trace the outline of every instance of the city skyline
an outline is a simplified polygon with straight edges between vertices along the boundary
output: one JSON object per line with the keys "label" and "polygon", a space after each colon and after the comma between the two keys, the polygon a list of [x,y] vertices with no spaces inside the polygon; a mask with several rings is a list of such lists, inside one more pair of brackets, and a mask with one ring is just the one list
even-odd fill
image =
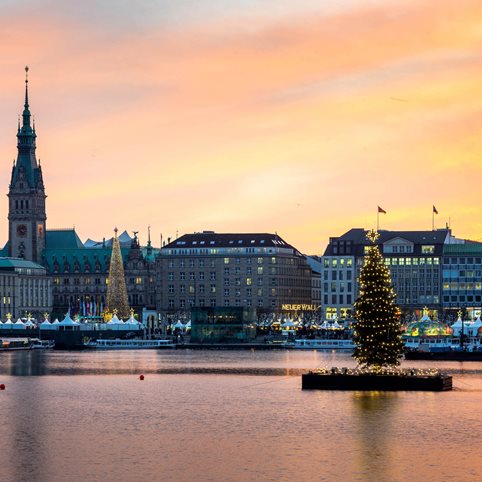
{"label": "city skyline", "polygon": [[[320,6],[314,1],[306,0],[294,6],[277,2],[178,2],[138,3],[121,2],[113,12],[109,2],[85,2],[84,6],[54,1],[3,1],[0,88],[0,153],[2,160],[0,179],[7,193],[12,161],[16,156],[16,122],[23,105],[23,66],[30,65],[30,107],[37,124],[37,155],[42,161],[47,196],[47,229],[76,227],[81,239],[111,237],[115,224],[122,230],[140,230],[141,242],[147,241],[147,226],[151,224],[153,242],[194,231],[241,232],[276,232],[306,254],[320,254],[331,236],[339,236],[350,227],[375,227],[377,204],[388,212],[380,216],[381,229],[431,229],[432,205],[437,206],[436,227],[444,227],[449,218],[457,236],[480,240],[481,198],[477,188],[481,154],[478,86],[481,74],[479,49],[482,33],[476,22],[481,10],[479,2],[416,1],[342,1]],[[8,240],[6,215],[0,218],[0,245]],[[1,206],[7,211],[7,196]]]}

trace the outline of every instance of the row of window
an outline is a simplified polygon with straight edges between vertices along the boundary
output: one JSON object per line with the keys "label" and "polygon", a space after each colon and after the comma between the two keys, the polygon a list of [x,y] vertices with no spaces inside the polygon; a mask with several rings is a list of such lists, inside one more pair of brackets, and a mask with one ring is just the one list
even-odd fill
{"label": "row of window", "polygon": [[385,258],[384,262],[388,266],[401,266],[422,265],[439,265],[439,258],[425,257],[427,258],[413,258],[407,257],[409,258]]}
{"label": "row of window", "polygon": [[353,258],[324,258],[323,263],[325,268],[332,267],[337,268],[335,267],[340,267],[342,268],[346,266],[347,267],[351,267],[353,264]]}
{"label": "row of window", "polygon": [[[189,306],[191,308],[195,306],[194,300],[179,299],[179,308],[184,309]],[[233,300],[236,307],[243,306],[250,307],[254,305],[251,299],[244,300],[242,305],[240,299]],[[208,306],[206,299],[199,299],[196,305],[201,307]],[[174,309],[176,308],[174,299],[168,299],[168,305],[169,309]],[[209,306],[214,307],[218,306],[216,299],[209,299]],[[226,307],[232,306],[232,302],[228,299],[224,299],[223,305]],[[265,302],[261,299],[257,299],[257,307],[263,307]],[[270,302],[271,308],[276,308],[276,300],[272,299]]]}
{"label": "row of window", "polygon": [[[220,262],[216,259],[204,260],[206,259],[188,259],[190,260],[182,259],[177,260],[171,259],[168,262],[168,268],[174,268],[176,264],[180,268],[188,267],[193,268],[197,265],[199,268],[203,268],[207,265],[214,267]],[[256,264],[261,265],[265,263],[270,264],[288,264],[293,265],[295,260],[292,258],[286,258],[278,259],[275,257],[268,258],[262,257],[254,258],[250,257],[245,259],[247,265],[255,264],[253,262],[254,260]],[[224,265],[234,264],[239,265],[241,264],[241,258],[234,258],[224,257],[222,259]]]}
{"label": "row of window", "polygon": [[[187,293],[191,294],[195,294],[196,292],[195,287],[191,285],[187,287],[184,285],[179,285],[179,293],[183,294]],[[206,288],[205,285],[198,285],[197,293],[202,294],[206,292]],[[209,288],[209,292],[213,294],[217,292],[217,288],[215,284],[211,284]],[[174,285],[168,285],[168,294],[174,294],[175,292]],[[262,287],[255,290],[257,296],[263,296],[264,291]],[[276,296],[277,292],[276,288],[267,289],[271,296]],[[227,297],[231,295],[232,293],[229,288],[224,288],[224,296]],[[241,296],[241,289],[237,287],[234,291],[235,296]],[[252,288],[246,288],[246,296],[252,296]]]}
{"label": "row of window", "polygon": [[443,285],[443,289],[444,291],[453,290],[462,290],[467,291],[478,290],[482,290],[482,282],[444,282]]}
{"label": "row of window", "polygon": [[323,277],[325,281],[329,281],[329,273],[331,273],[331,280],[342,280],[346,279],[347,280],[351,280],[352,278],[352,271],[350,270],[346,271],[337,271],[333,270],[335,271],[324,271]]}

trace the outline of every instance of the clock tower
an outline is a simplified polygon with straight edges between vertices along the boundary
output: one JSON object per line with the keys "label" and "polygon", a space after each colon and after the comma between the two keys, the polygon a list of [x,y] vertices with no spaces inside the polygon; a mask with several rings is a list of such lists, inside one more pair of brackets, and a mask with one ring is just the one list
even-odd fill
{"label": "clock tower", "polygon": [[9,201],[9,212],[8,216],[9,226],[9,256],[24,258],[38,263],[42,263],[42,255],[46,242],[46,213],[45,202],[46,198],[40,163],[36,160],[36,140],[35,123],[31,124],[31,117],[28,100],[28,67],[26,67],[25,92],[25,102],[22,117],[22,124],[18,123],[17,140],[18,156],[13,166],[8,195]]}

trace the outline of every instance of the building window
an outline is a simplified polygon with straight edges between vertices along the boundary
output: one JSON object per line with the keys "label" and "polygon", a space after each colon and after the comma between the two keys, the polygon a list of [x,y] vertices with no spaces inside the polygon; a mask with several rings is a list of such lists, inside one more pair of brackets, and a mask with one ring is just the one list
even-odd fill
{"label": "building window", "polygon": [[216,286],[215,284],[211,284],[210,288],[210,292],[213,293],[217,292],[216,291]]}
{"label": "building window", "polygon": [[210,272],[210,280],[216,280],[216,272]]}
{"label": "building window", "polygon": [[195,279],[195,274],[194,272],[190,272],[189,275],[189,277],[190,281],[194,281]]}
{"label": "building window", "polygon": [[258,275],[262,275],[263,273],[263,267],[258,267],[257,270]]}
{"label": "building window", "polygon": [[174,301],[173,299],[169,299],[168,304],[169,308],[172,309],[174,308]]}
{"label": "building window", "polygon": [[186,300],[182,299],[180,301],[180,308],[183,309],[185,308],[185,301]]}
{"label": "building window", "polygon": [[203,272],[199,272],[199,280],[204,280],[205,278],[205,273]]}
{"label": "building window", "polygon": [[250,286],[252,283],[252,279],[250,278],[246,278],[246,285]]}
{"label": "building window", "polygon": [[229,286],[230,284],[229,280],[230,279],[226,278],[224,280],[224,286]]}
{"label": "building window", "polygon": [[[142,284],[142,278],[140,277],[136,277],[135,280],[135,284],[138,285]],[[87,280],[91,280],[88,278],[86,278],[86,285],[87,283],[88,285]]]}
{"label": "building window", "polygon": [[423,245],[421,249],[422,254],[434,254],[435,250],[435,246],[433,245]]}
{"label": "building window", "polygon": [[203,284],[199,285],[199,291],[200,293],[204,293],[205,291],[205,286],[206,285]]}
{"label": "building window", "polygon": [[185,272],[180,272],[180,280],[183,281],[185,280]]}
{"label": "building window", "polygon": [[204,268],[205,266],[205,261],[202,259],[200,259],[199,262],[199,266],[200,268]]}
{"label": "building window", "polygon": [[184,260],[180,260],[179,264],[180,268],[184,268],[185,266],[185,262]]}
{"label": "building window", "polygon": [[210,306],[212,307],[216,307],[216,299],[211,299],[210,302]]}
{"label": "building window", "polygon": [[230,258],[224,258],[224,264],[229,264],[230,260]]}
{"label": "building window", "polygon": [[168,285],[168,293],[173,294],[174,292],[174,285]]}
{"label": "building window", "polygon": [[227,268],[224,268],[224,275],[228,276],[229,274],[229,267],[225,267]]}
{"label": "building window", "polygon": [[229,289],[224,289],[224,295],[225,297],[229,297]]}
{"label": "building window", "polygon": [[194,259],[190,259],[189,262],[189,266],[190,268],[194,268]]}
{"label": "building window", "polygon": [[178,287],[180,288],[180,293],[184,294],[185,292],[185,286],[186,285],[182,284]]}

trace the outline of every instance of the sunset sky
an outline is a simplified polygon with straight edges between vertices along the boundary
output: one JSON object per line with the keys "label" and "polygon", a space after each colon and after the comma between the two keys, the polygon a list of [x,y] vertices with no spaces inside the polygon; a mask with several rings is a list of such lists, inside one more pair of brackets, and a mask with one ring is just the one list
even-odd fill
{"label": "sunset sky", "polygon": [[[482,2],[478,0],[139,0],[95,1],[29,0],[0,0],[0,185],[7,194],[12,162],[16,155],[16,125],[24,100],[24,65],[29,65],[30,106],[37,125],[37,155],[41,160],[47,194],[47,228],[75,227],[81,239],[109,237],[116,224],[121,230],[139,230],[142,244],[146,241],[148,224],[156,247],[162,232],[164,238],[200,230],[223,232],[275,232],[307,254],[321,254],[330,236],[338,236],[352,227],[374,227],[378,204],[388,212],[380,217],[382,229],[431,229],[432,205],[437,206],[436,226],[443,227],[449,219],[456,236],[482,240]],[[0,245],[7,240],[7,196],[3,196],[0,220]]]}

